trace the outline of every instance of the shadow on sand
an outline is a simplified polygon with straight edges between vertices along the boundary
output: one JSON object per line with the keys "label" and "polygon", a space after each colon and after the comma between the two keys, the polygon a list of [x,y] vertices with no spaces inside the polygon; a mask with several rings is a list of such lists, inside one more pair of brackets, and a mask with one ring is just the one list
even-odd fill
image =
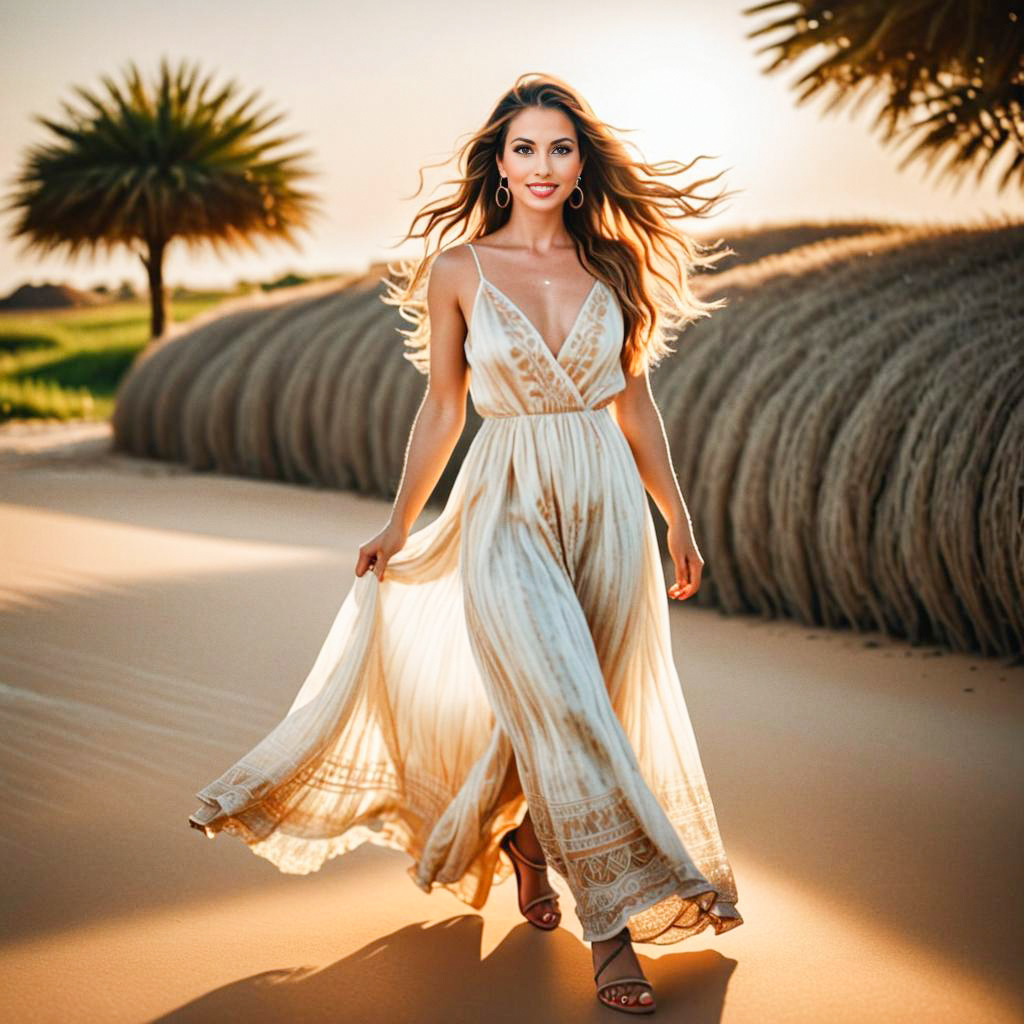
{"label": "shadow on sand", "polygon": [[[591,979],[589,948],[565,930],[542,936],[525,923],[513,929],[487,959],[480,960],[482,919],[467,913],[432,925],[412,924],[374,942],[323,969],[299,967],[266,971],[222,986],[162,1016],[159,1021],[325,1022],[415,1022],[419,1024],[486,1021],[491,1022],[606,1021],[626,1018],[597,1004]],[[647,959],[638,944],[638,957],[645,974],[654,984],[659,1006],[653,1020],[713,1024],[721,1019],[727,985],[737,962],[710,950]]]}

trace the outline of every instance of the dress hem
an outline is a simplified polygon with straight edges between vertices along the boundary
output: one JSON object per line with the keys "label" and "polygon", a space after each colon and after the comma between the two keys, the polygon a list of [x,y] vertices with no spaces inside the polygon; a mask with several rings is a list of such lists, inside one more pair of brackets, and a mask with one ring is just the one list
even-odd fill
{"label": "dress hem", "polygon": [[[327,861],[348,852],[367,842],[406,853],[414,862],[406,867],[406,873],[416,887],[428,895],[438,888],[444,888],[475,910],[481,910],[492,887],[512,877],[512,869],[502,871],[500,855],[496,861],[490,883],[475,887],[473,896],[458,885],[459,879],[425,878],[421,873],[422,851],[415,852],[384,829],[375,829],[358,822],[328,843],[330,848],[320,863],[303,871],[288,870],[288,862],[273,854],[265,843],[269,836],[260,838],[234,816],[223,812],[206,822],[197,819],[196,815],[208,815],[218,809],[205,802],[188,819],[189,825],[212,839],[221,833],[236,835],[243,840],[252,852],[274,864],[282,873],[307,874],[319,870]],[[713,927],[717,935],[743,924],[743,919],[732,901],[719,898],[719,891],[703,879],[689,879],[681,884],[677,874],[668,883],[620,912],[613,925],[597,933],[583,927],[582,940],[589,943],[603,941],[620,933],[632,917],[674,896],[683,902],[680,912],[666,927],[654,934],[640,935],[629,932],[634,943],[662,945],[679,942]],[[680,924],[680,920],[692,916],[695,906],[699,911],[697,918]]]}
{"label": "dress hem", "polygon": [[[597,934],[583,927],[582,941],[593,943],[613,938],[628,926],[631,918],[675,895],[684,903],[682,909],[672,922],[657,933],[637,936],[630,928],[630,940],[635,943],[662,945],[679,942],[703,932],[707,927],[713,927],[717,935],[743,924],[743,919],[732,901],[719,898],[719,891],[705,881],[690,882],[681,886],[674,880],[668,887],[658,890],[624,910],[617,916],[615,924]],[[677,923],[691,912],[696,905],[700,913],[695,921],[684,924]]]}

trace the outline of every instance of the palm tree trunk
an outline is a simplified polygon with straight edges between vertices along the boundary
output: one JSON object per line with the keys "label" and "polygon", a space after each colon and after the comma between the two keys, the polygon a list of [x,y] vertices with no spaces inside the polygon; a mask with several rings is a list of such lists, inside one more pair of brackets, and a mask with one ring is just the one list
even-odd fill
{"label": "palm tree trunk", "polygon": [[148,256],[140,256],[147,271],[151,312],[151,342],[164,332],[166,321],[166,296],[163,281],[162,265],[166,241],[150,241],[148,245]]}

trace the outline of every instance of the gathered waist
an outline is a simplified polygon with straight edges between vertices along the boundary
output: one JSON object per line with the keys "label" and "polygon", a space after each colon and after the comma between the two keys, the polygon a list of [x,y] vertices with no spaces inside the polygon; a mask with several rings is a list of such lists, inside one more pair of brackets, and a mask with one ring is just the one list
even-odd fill
{"label": "gathered waist", "polygon": [[576,414],[591,414],[608,411],[609,402],[596,407],[588,406],[564,409],[491,414],[480,413],[482,420],[498,420],[515,419],[525,417],[548,416],[562,416]]}

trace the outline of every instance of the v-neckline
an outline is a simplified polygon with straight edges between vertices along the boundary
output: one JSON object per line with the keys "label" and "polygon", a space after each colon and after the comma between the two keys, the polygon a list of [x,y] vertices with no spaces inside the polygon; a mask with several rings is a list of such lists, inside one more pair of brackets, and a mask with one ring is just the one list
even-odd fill
{"label": "v-neckline", "polygon": [[537,327],[516,302],[508,294],[489,279],[480,275],[480,287],[488,287],[499,294],[504,300],[510,304],[526,326],[532,331],[536,339],[557,365],[562,366],[561,356],[574,338],[582,318],[600,282],[599,278],[594,278],[593,282],[577,312],[568,333],[559,346],[557,353],[552,350]]}

